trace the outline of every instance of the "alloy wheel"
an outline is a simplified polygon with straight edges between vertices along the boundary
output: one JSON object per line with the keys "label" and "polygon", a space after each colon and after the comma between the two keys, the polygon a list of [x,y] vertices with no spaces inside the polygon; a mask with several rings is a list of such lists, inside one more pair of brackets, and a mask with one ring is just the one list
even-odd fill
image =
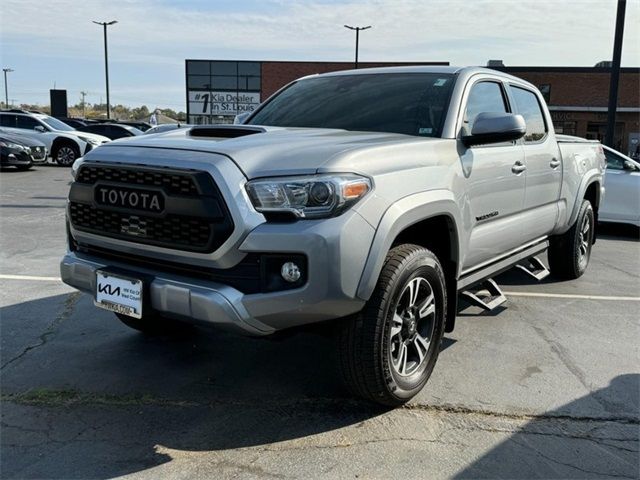
{"label": "alloy wheel", "polygon": [[408,282],[399,297],[394,309],[389,338],[390,346],[391,365],[394,371],[401,376],[410,376],[421,368],[426,360],[436,321],[436,306],[433,290],[429,282],[424,277],[415,277]]}

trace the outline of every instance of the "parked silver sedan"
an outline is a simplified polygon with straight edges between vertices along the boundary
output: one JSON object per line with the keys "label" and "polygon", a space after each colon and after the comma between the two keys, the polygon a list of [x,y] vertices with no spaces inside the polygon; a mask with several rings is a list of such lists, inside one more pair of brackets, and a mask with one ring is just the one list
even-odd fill
{"label": "parked silver sedan", "polygon": [[605,198],[599,210],[599,220],[605,222],[627,223],[640,226],[640,163],[606,146],[603,146],[606,155],[607,167],[605,178]]}

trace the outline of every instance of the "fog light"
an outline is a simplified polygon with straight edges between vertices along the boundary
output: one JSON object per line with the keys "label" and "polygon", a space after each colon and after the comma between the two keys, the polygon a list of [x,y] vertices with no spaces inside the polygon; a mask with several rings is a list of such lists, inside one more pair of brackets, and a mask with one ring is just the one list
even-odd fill
{"label": "fog light", "polygon": [[281,270],[281,275],[284,280],[291,283],[297,282],[301,276],[301,272],[299,266],[292,262],[287,262],[282,265]]}

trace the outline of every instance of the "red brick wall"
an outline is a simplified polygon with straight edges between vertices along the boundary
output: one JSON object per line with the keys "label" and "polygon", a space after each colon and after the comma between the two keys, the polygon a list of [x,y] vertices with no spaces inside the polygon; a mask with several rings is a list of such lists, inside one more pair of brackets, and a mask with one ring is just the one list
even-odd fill
{"label": "red brick wall", "polygon": [[[513,75],[522,78],[537,86],[544,84],[551,84],[550,100],[549,104],[555,106],[574,106],[607,107],[608,103],[610,74],[608,72],[588,73],[560,72],[508,72]],[[640,107],[640,73],[622,73],[620,77],[618,107]]]}
{"label": "red brick wall", "polygon": [[[354,69],[354,62],[263,62],[261,71],[262,79],[262,88],[261,101],[265,100],[276,91],[283,86],[298,78],[308,75],[343,70]],[[412,62],[403,63],[387,62],[373,63],[359,62],[359,68],[367,68],[391,66],[416,65],[448,65],[448,62],[424,62],[420,63]]]}

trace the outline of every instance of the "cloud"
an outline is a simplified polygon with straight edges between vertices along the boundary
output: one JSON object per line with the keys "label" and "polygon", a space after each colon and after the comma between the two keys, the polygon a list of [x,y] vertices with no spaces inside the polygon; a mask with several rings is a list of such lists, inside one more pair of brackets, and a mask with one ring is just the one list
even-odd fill
{"label": "cloud", "polygon": [[[149,70],[148,80],[163,69],[171,72],[171,81],[182,87],[184,58],[283,60],[352,60],[354,33],[343,28],[342,24],[373,25],[372,29],[361,33],[360,58],[365,61],[449,61],[456,65],[483,64],[489,59],[503,59],[507,65],[590,65],[611,58],[616,0],[573,1],[463,0],[334,0],[193,1],[165,2],[149,0],[66,0],[46,1],[2,0],[3,17],[29,19],[29,28],[25,29],[24,22],[4,22],[0,38],[3,56],[14,62],[55,59],[61,64],[79,66],[54,73],[59,81],[63,75],[91,76],[96,84],[102,72],[85,72],[80,66],[88,61],[97,66],[103,57],[101,29],[90,21],[117,19],[119,23],[109,28],[110,59],[114,67],[129,72]],[[623,65],[636,66],[640,64],[640,33],[632,25],[640,24],[640,1],[628,2]],[[173,102],[183,101],[180,94]]]}

